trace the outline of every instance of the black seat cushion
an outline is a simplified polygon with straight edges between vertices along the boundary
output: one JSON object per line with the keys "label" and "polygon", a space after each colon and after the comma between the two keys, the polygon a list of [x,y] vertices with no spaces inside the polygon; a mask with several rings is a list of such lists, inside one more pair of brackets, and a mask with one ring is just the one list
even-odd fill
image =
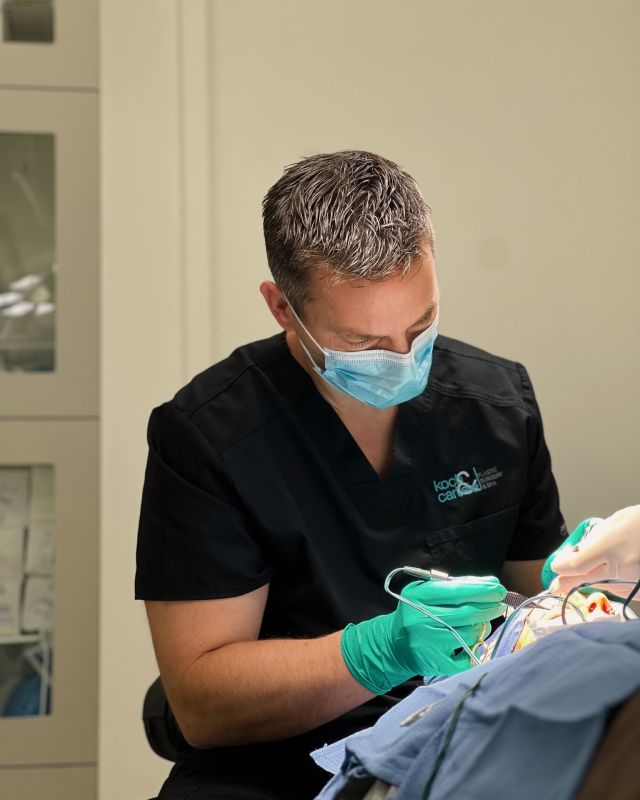
{"label": "black seat cushion", "polygon": [[147,739],[153,751],[161,757],[173,762],[194,750],[187,742],[182,734],[168,702],[160,677],[158,677],[151,685],[146,693],[143,706],[143,720]]}

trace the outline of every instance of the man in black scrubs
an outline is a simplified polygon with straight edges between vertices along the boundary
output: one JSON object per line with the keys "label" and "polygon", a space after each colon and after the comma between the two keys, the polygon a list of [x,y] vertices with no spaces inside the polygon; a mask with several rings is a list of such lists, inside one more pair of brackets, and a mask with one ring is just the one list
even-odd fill
{"label": "man in black scrubs", "polygon": [[193,751],[174,767],[160,798],[312,798],[328,778],[307,756],[312,749],[367,726],[416,684],[415,675],[455,672],[470,666],[452,630],[395,601],[382,590],[386,574],[401,565],[444,570],[460,581],[413,583],[404,591],[446,621],[468,645],[477,639],[484,623],[500,615],[504,589],[495,575],[510,589],[530,595],[540,590],[541,565],[565,534],[538,407],[524,367],[437,334],[439,296],[434,267],[434,242],[429,211],[413,179],[394,163],[370,153],[350,151],[307,158],[288,168],[264,199],[264,228],[268,261],[274,279],[259,287],[283,333],[242,347],[195,378],[171,400],[153,411],[149,426],[149,452],[139,528],[136,596],[145,600],[162,679],[176,717]]}

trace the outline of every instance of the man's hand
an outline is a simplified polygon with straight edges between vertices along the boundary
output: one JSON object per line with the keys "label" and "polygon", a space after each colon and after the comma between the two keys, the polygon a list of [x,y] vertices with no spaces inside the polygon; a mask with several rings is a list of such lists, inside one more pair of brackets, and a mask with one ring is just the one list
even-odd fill
{"label": "man's hand", "polygon": [[[374,692],[396,684],[415,674],[455,673],[469,666],[469,656],[456,657],[453,652],[460,644],[448,630],[404,604],[394,612],[319,638],[257,640],[268,594],[268,585],[243,596],[216,600],[145,602],[161,675],[172,710],[188,743],[200,748],[268,741],[293,736],[316,727],[369,700]],[[482,623],[502,614],[505,591],[495,578],[475,578],[417,584],[404,589],[408,597],[428,606],[459,631],[466,642],[472,645],[482,630]],[[360,680],[357,664],[372,658],[387,671],[383,683]],[[352,639],[349,659],[345,660],[345,641]]]}
{"label": "man's hand", "polygon": [[[449,675],[463,671],[470,666],[469,656],[464,652],[456,655],[454,651],[460,648],[460,643],[447,627],[400,601],[395,611],[345,628],[341,640],[342,655],[351,673],[360,684],[376,694],[380,694],[416,675]],[[477,641],[485,623],[504,614],[505,608],[502,602],[507,591],[495,577],[466,577],[443,581],[412,582],[402,592],[403,596],[419,604],[454,628],[469,647]]]}

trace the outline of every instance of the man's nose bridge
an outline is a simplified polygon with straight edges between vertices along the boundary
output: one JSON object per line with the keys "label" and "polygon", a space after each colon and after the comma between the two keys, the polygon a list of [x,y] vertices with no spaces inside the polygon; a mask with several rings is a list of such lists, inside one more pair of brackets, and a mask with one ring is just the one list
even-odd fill
{"label": "man's nose bridge", "polygon": [[405,333],[397,336],[390,339],[388,349],[400,354],[407,354],[411,351],[412,338]]}

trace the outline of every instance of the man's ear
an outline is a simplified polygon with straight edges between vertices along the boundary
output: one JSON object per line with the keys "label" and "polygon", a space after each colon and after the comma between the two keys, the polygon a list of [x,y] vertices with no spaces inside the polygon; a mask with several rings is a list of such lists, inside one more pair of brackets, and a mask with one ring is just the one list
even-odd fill
{"label": "man's ear", "polygon": [[290,332],[294,330],[291,320],[291,312],[290,307],[282,292],[274,282],[270,281],[265,281],[260,284],[260,291],[271,313],[278,323],[286,332]]}

